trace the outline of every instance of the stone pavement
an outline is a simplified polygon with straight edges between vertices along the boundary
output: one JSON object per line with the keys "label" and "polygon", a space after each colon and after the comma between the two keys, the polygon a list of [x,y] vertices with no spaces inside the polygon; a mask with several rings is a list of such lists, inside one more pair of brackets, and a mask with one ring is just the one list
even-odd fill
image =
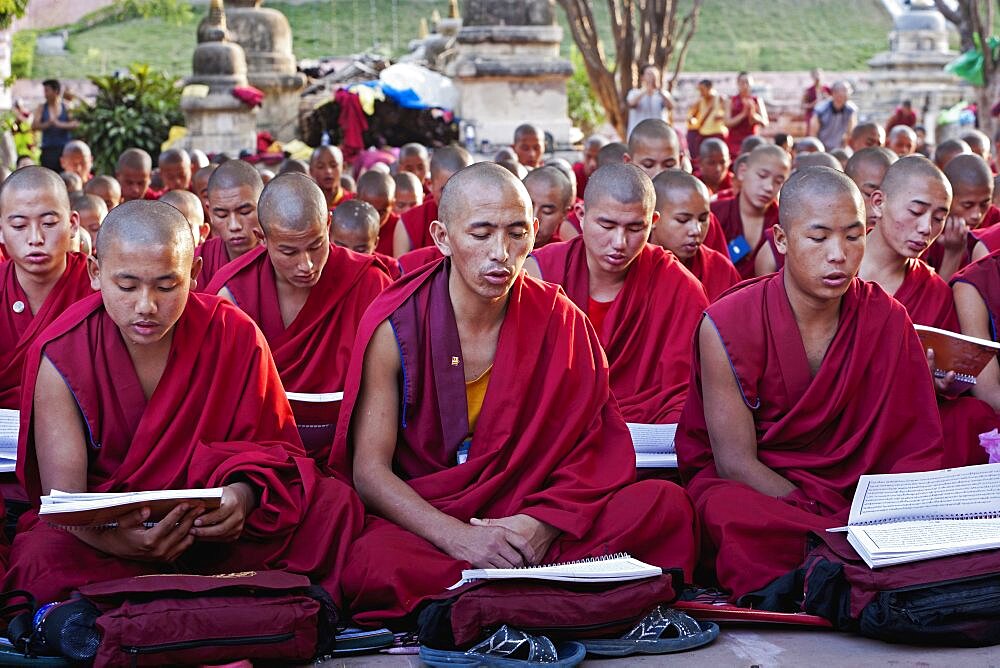
{"label": "stone pavement", "polygon": [[[583,665],[590,668],[620,668],[636,666],[647,668],[663,665],[673,668],[703,667],[766,668],[788,666],[821,666],[825,668],[847,668],[879,666],[933,668],[977,668],[1000,667],[1000,648],[930,648],[896,645],[825,631],[737,627],[724,627],[718,640],[709,647],[686,653],[653,657],[630,657],[626,659],[586,661]],[[323,668],[376,668],[417,667],[421,665],[418,656],[369,655],[360,657],[327,661]]]}

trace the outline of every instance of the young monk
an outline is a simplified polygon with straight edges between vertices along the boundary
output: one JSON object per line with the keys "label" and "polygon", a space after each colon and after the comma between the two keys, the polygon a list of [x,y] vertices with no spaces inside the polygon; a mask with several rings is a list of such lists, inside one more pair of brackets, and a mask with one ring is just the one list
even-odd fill
{"label": "young monk", "polygon": [[672,252],[701,283],[710,302],[715,301],[721,294],[740,281],[741,277],[726,255],[705,246],[703,242],[708,230],[711,216],[709,190],[703,182],[694,177],[679,170],[666,170],[658,175],[653,181],[656,197],[656,210],[660,216],[650,235],[650,242]]}
{"label": "young monk", "polygon": [[883,180],[888,169],[897,159],[896,155],[883,147],[872,147],[858,150],[848,161],[844,171],[855,182],[863,196],[866,208],[866,227],[869,231],[877,224],[878,218],[871,204],[871,194],[881,187]]}
{"label": "young monk", "polygon": [[628,146],[620,142],[611,142],[606,145],[598,152],[597,163],[597,168],[610,164],[619,164],[623,162],[625,154],[628,153]]}
{"label": "young monk", "polygon": [[991,142],[988,136],[980,130],[970,129],[961,134],[961,140],[967,143],[973,153],[981,157],[992,168]]}
{"label": "young monk", "polygon": [[700,143],[699,152],[699,168],[695,175],[706,185],[713,196],[722,191],[727,190],[733,187],[730,169],[731,164],[729,150],[724,140],[715,137],[705,139]]}
{"label": "young monk", "polygon": [[426,147],[419,143],[409,143],[402,146],[399,153],[398,166],[399,173],[411,173],[416,177],[422,187],[428,183],[430,172],[430,156]]}
{"label": "young monk", "polygon": [[84,187],[84,193],[96,195],[104,201],[109,211],[118,205],[122,200],[121,188],[119,182],[114,177],[103,175],[98,175],[86,183]]}
{"label": "young monk", "polygon": [[913,129],[905,125],[897,125],[890,130],[887,137],[886,146],[900,157],[904,157],[916,153],[917,136]]}
{"label": "young monk", "polygon": [[205,241],[210,231],[210,224],[205,220],[203,206],[199,197],[187,190],[170,190],[161,196],[160,200],[178,209],[189,223],[196,248]]}
{"label": "young monk", "polygon": [[576,177],[576,198],[582,199],[585,188],[590,175],[596,170],[598,166],[597,161],[600,150],[609,143],[608,139],[602,135],[595,134],[588,137],[584,143],[584,148],[581,160],[573,164],[572,167]]}
{"label": "young monk", "polygon": [[590,319],[607,354],[611,371],[611,387],[626,421],[651,424],[676,423],[682,407],[690,374],[690,341],[701,314],[708,302],[703,288],[674,256],[647,242],[652,227],[657,223],[656,194],[649,178],[632,164],[599,168],[588,183],[582,215],[583,235],[570,241],[536,250],[526,266],[528,273],[545,281],[562,285],[568,296]]}
{"label": "young monk", "polygon": [[848,145],[853,153],[866,148],[885,146],[886,136],[884,128],[879,124],[874,122],[858,123],[851,132],[848,141]]}
{"label": "young monk", "polygon": [[210,220],[210,210],[208,198],[208,183],[212,174],[218,165],[214,164],[210,164],[197,170],[192,177],[191,186],[191,190],[198,196],[202,203],[204,211],[205,220]]}
{"label": "young monk", "polygon": [[192,174],[192,165],[190,156],[186,150],[179,148],[173,148],[160,153],[158,160],[160,175],[165,191],[182,190],[189,190],[191,186]]}
{"label": "young monk", "polygon": [[105,222],[89,267],[92,285],[101,292],[76,304],[31,347],[26,366],[17,474],[34,502],[53,489],[81,493],[223,486],[222,507],[206,513],[198,506],[181,502],[156,525],[147,529],[148,507],[122,516],[114,529],[68,532],[51,527],[31,511],[22,516],[5,585],[31,591],[39,601],[65,600],[73,589],[90,582],[162,572],[222,573],[273,568],[309,575],[339,600],[339,578],[351,541],[364,520],[358,498],[343,483],[323,476],[305,456],[267,344],[253,323],[237,308],[214,296],[190,294],[190,285],[198,269],[188,224],[177,210],[164,203],[138,201],[116,207]]}
{"label": "young monk", "polygon": [[401,224],[397,224],[393,239],[393,255],[397,258],[408,251],[432,245],[433,241],[430,232],[431,223],[437,218],[439,201],[442,189],[451,176],[472,163],[472,158],[465,149],[458,147],[444,147],[435,150],[430,163],[430,186],[431,196],[422,205],[412,209],[401,216]]}
{"label": "young monk", "polygon": [[[635,483],[634,450],[609,386],[607,363],[593,326],[556,286],[534,280],[520,271],[535,240],[530,203],[523,185],[498,164],[479,163],[459,172],[443,190],[439,218],[433,224],[434,241],[446,258],[405,276],[376,299],[364,318],[357,339],[332,458],[333,469],[349,472],[372,514],[362,536],[353,544],[351,567],[342,581],[356,620],[365,625],[397,622],[414,614],[460,579],[463,568],[520,566],[566,561],[622,550],[657,566],[674,565],[689,573],[696,557],[690,505],[682,489],[660,480]],[[565,401],[565,387],[573,387],[573,402]]]}
{"label": "young monk", "polygon": [[707,539],[714,548],[716,578],[733,600],[758,608],[762,597],[751,596],[803,563],[807,535],[844,523],[859,476],[870,473],[890,473],[936,469],[941,460],[941,426],[926,358],[905,308],[876,285],[855,278],[865,251],[865,210],[859,190],[845,174],[818,166],[794,174],[782,188],[780,222],[774,229],[778,250],[786,256],[783,270],[746,284],[708,307],[696,338],[692,382],[675,439],[681,472],[695,501]]}
{"label": "young monk", "polygon": [[39,166],[28,166],[17,170],[8,177],[0,191],[0,241],[4,246],[7,260],[0,265],[0,408],[19,409],[22,369],[29,346],[67,307],[93,292],[86,271],[86,256],[71,252],[71,242],[79,227],[79,214],[73,211],[61,179],[52,171]]}
{"label": "young monk", "polygon": [[627,153],[623,156],[623,162],[634,164],[644,171],[651,179],[664,170],[680,167],[683,154],[677,132],[664,121],[657,119],[647,119],[636,125],[629,137]]}
{"label": "young monk", "polygon": [[951,184],[953,195],[952,206],[944,231],[934,244],[928,248],[922,259],[935,269],[942,278],[947,281],[970,261],[977,239],[971,232],[990,227],[998,220],[993,215],[987,221],[987,214],[990,210],[993,191],[993,175],[987,164],[981,157],[971,153],[958,155],[949,161],[943,170]]}
{"label": "young monk", "polygon": [[115,176],[121,187],[122,202],[140,199],[156,199],[160,193],[156,193],[150,189],[152,174],[152,159],[146,151],[136,148],[131,148],[124,151],[118,159]]}
{"label": "young monk", "polygon": [[[914,323],[954,331],[959,330],[951,289],[931,268],[917,259],[942,231],[951,205],[951,186],[947,178],[927,158],[911,155],[890,167],[881,186],[871,194],[871,204],[879,221],[867,238],[867,245],[858,276],[863,280],[877,283],[903,305]],[[991,407],[972,397],[956,397],[949,389],[950,379],[937,382],[945,446],[940,468],[985,463],[985,452],[979,445],[978,435],[1000,425]],[[933,352],[928,361],[933,366]]]}
{"label": "young monk", "polygon": [[330,234],[332,243],[340,247],[349,249],[357,253],[372,255],[378,259],[387,271],[388,275],[395,281],[401,274],[400,265],[396,258],[376,251],[380,241],[379,214],[371,204],[357,199],[345,202],[332,213]]}
{"label": "young monk", "polygon": [[779,147],[772,145],[762,145],[753,150],[737,173],[740,183],[739,195],[731,199],[714,201],[711,206],[712,211],[717,217],[728,242],[729,256],[742,277],[747,278],[754,276],[756,256],[766,244],[765,232],[778,222],[777,194],[789,175],[791,166],[788,154]]}
{"label": "young monk", "polygon": [[512,147],[520,164],[529,170],[539,167],[543,164],[545,149],[545,138],[544,131],[537,125],[527,123],[519,126],[515,129]]}
{"label": "young monk", "polygon": [[935,147],[933,160],[936,166],[943,171],[948,163],[955,157],[959,155],[972,153],[971,149],[967,143],[959,139],[950,139],[940,143]]}
{"label": "young monk", "polygon": [[202,259],[202,268],[194,289],[203,292],[216,273],[226,264],[250,252],[262,243],[263,236],[260,230],[257,212],[258,201],[263,185],[260,175],[253,166],[243,160],[229,160],[218,167],[211,175],[207,191],[210,208],[210,222],[212,237],[196,249],[195,254]]}
{"label": "young monk", "polygon": [[323,465],[328,459],[340,403],[338,399],[320,396],[343,391],[354,335],[365,309],[391,280],[381,266],[371,255],[363,255],[331,245],[329,235],[330,214],[319,186],[300,175],[290,174],[276,178],[261,192],[258,217],[266,246],[256,248],[218,272],[207,289],[234,302],[258,324],[269,344],[285,390],[303,397],[289,397],[306,453]]}
{"label": "young monk", "polygon": [[309,174],[320,187],[326,199],[328,207],[332,211],[340,202],[354,198],[352,194],[344,190],[341,183],[341,177],[343,170],[343,155],[339,147],[333,146],[319,146],[312,153],[309,163]]}
{"label": "young monk", "polygon": [[400,217],[395,210],[396,186],[395,181],[390,175],[374,171],[368,171],[359,178],[357,186],[357,198],[370,204],[378,213],[379,227],[377,234],[378,245],[374,251],[387,256],[392,256],[394,233]]}
{"label": "young monk", "polygon": [[574,200],[574,188],[570,181],[556,167],[546,166],[530,172],[523,181],[531,199],[534,217],[538,222],[538,230],[535,236],[535,250],[548,244],[562,241],[560,234],[561,229],[571,224],[566,222],[567,214],[572,208]]}
{"label": "young monk", "polygon": [[108,212],[105,202],[99,196],[82,193],[71,200],[71,207],[78,215],[80,228],[89,236],[91,249],[96,242],[96,237],[102,223]]}
{"label": "young monk", "polygon": [[424,203],[424,196],[423,185],[414,174],[407,172],[400,172],[394,177],[394,181],[396,189],[396,195],[394,205],[394,212],[401,217],[406,212]]}
{"label": "young monk", "polygon": [[91,149],[86,143],[78,139],[74,139],[66,143],[63,147],[60,159],[61,170],[77,174],[80,178],[82,183],[86,184],[93,176],[92,172],[93,160]]}

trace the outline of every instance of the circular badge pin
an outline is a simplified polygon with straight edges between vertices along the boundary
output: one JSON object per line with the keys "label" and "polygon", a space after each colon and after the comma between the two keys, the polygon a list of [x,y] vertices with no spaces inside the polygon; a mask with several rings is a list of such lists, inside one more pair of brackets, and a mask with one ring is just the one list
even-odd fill
{"label": "circular badge pin", "polygon": [[25,305],[23,301],[17,300],[12,305],[12,310],[18,314],[22,313],[25,309]]}

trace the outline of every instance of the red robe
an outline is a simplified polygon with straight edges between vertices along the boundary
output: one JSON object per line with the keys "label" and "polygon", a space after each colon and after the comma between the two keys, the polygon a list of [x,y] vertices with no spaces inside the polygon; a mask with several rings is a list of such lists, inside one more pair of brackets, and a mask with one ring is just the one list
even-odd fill
{"label": "red robe", "polygon": [[[375,258],[332,245],[329,257],[317,284],[311,288],[307,300],[294,320],[286,327],[282,320],[274,268],[265,247],[259,247],[227,265],[216,275],[208,289],[209,294],[218,294],[224,287],[231,293],[237,306],[254,320],[265,336],[286,392],[313,394],[342,392],[352,351],[355,332],[365,311],[375,297],[392,281]],[[340,406],[339,400],[317,403],[292,400],[291,405],[307,453],[323,466],[328,459]]]}
{"label": "red robe", "polygon": [[100,294],[76,303],[33,344],[26,361],[17,472],[35,505],[41,492],[31,428],[34,387],[43,353],[72,389],[87,433],[88,493],[211,487],[244,480],[260,490],[260,505],[248,515],[242,536],[234,543],[197,543],[173,565],[125,560],[94,550],[70,533],[38,521],[35,510],[22,516],[12,550],[5,588],[28,589],[41,601],[62,600],[82,584],[157,572],[223,573],[259,569],[280,569],[309,575],[340,600],[339,582],[350,544],[363,524],[363,507],[354,492],[340,482],[322,475],[300,444],[290,408],[264,338],[246,315],[221,298],[192,293],[174,332],[168,364],[150,400],[146,400],[119,329],[105,311]]}
{"label": "red robe", "polygon": [[575,162],[572,166],[576,179],[576,198],[582,200],[585,192],[586,186],[589,180],[589,177],[586,173],[584,165],[582,162]]}
{"label": "red robe", "polygon": [[[695,329],[708,302],[703,287],[673,254],[658,246],[647,244],[629,267],[625,281],[597,334],[610,363],[610,385],[626,421],[641,423],[676,423],[683,405],[690,376],[690,348]],[[583,238],[577,237],[572,240],[535,250],[532,255],[538,263],[543,280],[561,285],[570,299],[584,312],[588,312],[590,277]]]}
{"label": "red robe", "polygon": [[[456,465],[456,452],[469,431],[460,342],[448,288],[450,261],[446,259],[403,277],[384,292],[370,307],[359,331],[331,462],[332,468],[346,473],[350,471],[349,431],[359,389],[364,353],[374,330],[388,318],[402,350],[401,420],[394,459],[394,471],[435,508],[464,522],[472,518],[499,518],[523,512],[561,530],[542,562],[564,561],[625,550],[650,563],[683,568],[690,576],[696,549],[690,503],[682,488],[656,479],[635,483],[634,454],[629,434],[609,388],[607,363],[591,324],[557,287],[520,275],[512,287],[488,388],[465,464]],[[457,582],[466,563],[446,555],[429,542],[385,520],[371,517],[362,536],[352,545],[352,561],[342,583],[357,622],[376,625],[406,616],[425,600]],[[566,401],[566,387],[573,387],[573,401]]]}
{"label": "red robe", "polygon": [[807,533],[845,523],[857,481],[862,474],[933,470],[940,464],[942,431],[924,354],[906,311],[877,285],[855,279],[843,298],[839,327],[813,379],[796,322],[784,288],[784,271],[742,284],[708,308],[704,325],[719,332],[745,402],[754,415],[760,461],[795,484],[798,490],[784,498],[767,497],[744,484],[725,479],[717,472],[705,421],[700,357],[695,347],[692,381],[675,440],[680,467],[716,555],[715,564],[719,582],[736,600],[798,567],[804,559]]}
{"label": "red robe", "polygon": [[[711,203],[711,211],[717,216],[727,242],[731,242],[744,234],[744,229],[739,207],[740,197],[735,197],[727,200],[717,200]],[[755,274],[755,259],[757,255],[767,242],[766,233],[774,225],[778,223],[778,203],[771,203],[764,212],[764,221],[760,238],[756,245],[734,265],[743,278],[752,278]]]}
{"label": "red robe", "polygon": [[403,214],[401,219],[411,243],[411,250],[419,249],[434,243],[429,231],[431,223],[438,218],[438,206],[436,201],[428,200],[421,205],[413,208]]}
{"label": "red robe", "polygon": [[376,253],[388,256],[392,256],[393,252],[393,245],[395,228],[401,218],[399,214],[392,212],[384,225],[381,226],[379,233],[379,239],[375,249]]}
{"label": "red robe", "polygon": [[1000,225],[995,224],[1000,221],[1000,209],[993,205],[991,205],[986,214],[983,223],[972,234],[978,241],[982,241],[990,252],[1000,249]]}
{"label": "red robe", "polygon": [[402,270],[398,259],[390,255],[383,254],[377,251],[372,254],[382,265],[389,277],[393,280],[398,279],[402,274]]}
{"label": "red robe", "polygon": [[398,259],[401,274],[406,274],[411,273],[429,263],[441,259],[443,256],[437,246],[432,244],[403,254]]}
{"label": "red robe", "polygon": [[726,254],[717,251],[704,245],[700,245],[695,255],[683,263],[702,284],[710,302],[714,302],[723,293],[742,280],[740,276]]}
{"label": "red robe", "polygon": [[208,287],[217,272],[230,261],[224,240],[219,237],[211,237],[195,249],[195,257],[202,257],[202,267],[197,279],[197,287],[192,291],[209,293]]}
{"label": "red robe", "polygon": [[[73,303],[93,293],[87,271],[87,258],[81,253],[69,253],[65,270],[36,314],[31,314],[27,298],[15,274],[16,265],[11,261],[0,266],[0,408],[17,410],[20,406],[22,370],[28,349],[38,335]],[[25,308],[18,314],[12,307],[19,301]]]}
{"label": "red robe", "polygon": [[724,175],[718,186],[714,188],[703,180],[699,170],[696,170],[693,175],[701,180],[709,190],[711,195],[716,195],[722,192],[732,190],[732,180],[733,176],[731,172],[727,171]]}

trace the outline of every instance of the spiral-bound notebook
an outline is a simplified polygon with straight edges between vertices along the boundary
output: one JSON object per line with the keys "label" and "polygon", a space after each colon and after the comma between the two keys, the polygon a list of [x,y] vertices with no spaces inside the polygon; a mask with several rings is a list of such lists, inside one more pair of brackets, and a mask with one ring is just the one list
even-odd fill
{"label": "spiral-bound notebook", "polygon": [[462,571],[462,580],[459,584],[475,580],[488,579],[529,579],[583,583],[597,583],[620,582],[658,576],[662,574],[662,569],[643,562],[626,553],[619,553],[571,562],[507,569],[471,569]]}
{"label": "spiral-bound notebook", "polygon": [[980,465],[926,472],[861,476],[853,500],[848,526],[835,528],[828,531],[847,532],[847,539],[870,568],[875,568],[977,551],[1000,548],[1000,464]]}
{"label": "spiral-bound notebook", "polygon": [[953,391],[962,391],[976,384],[976,378],[990,360],[995,358],[1000,351],[1000,344],[995,342],[923,325],[914,325],[923,347],[933,349],[935,354],[936,377],[943,379],[948,372],[954,372],[956,376],[952,387]]}
{"label": "spiral-bound notebook", "polygon": [[224,488],[209,488],[115,493],[68,493],[55,490],[40,499],[39,517],[51,524],[66,527],[101,527],[114,526],[118,519],[129,513],[145,507],[150,508],[150,524],[160,520],[180,504],[198,505],[209,511],[220,507]]}

